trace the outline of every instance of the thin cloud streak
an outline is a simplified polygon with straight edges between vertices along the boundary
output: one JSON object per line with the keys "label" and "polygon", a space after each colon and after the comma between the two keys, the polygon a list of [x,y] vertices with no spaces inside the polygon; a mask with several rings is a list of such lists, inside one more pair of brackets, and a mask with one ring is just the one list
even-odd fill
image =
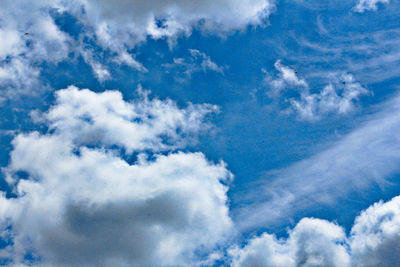
{"label": "thin cloud streak", "polygon": [[340,198],[354,191],[367,188],[375,183],[382,185],[386,183],[389,176],[400,170],[400,135],[396,134],[400,131],[400,96],[398,95],[383,105],[382,109],[357,129],[348,134],[325,150],[295,164],[287,168],[267,173],[260,185],[255,189],[249,190],[247,198],[251,204],[237,211],[236,221],[242,230],[248,230],[258,226],[266,226],[270,225],[278,220],[312,207],[316,204],[333,204]]}

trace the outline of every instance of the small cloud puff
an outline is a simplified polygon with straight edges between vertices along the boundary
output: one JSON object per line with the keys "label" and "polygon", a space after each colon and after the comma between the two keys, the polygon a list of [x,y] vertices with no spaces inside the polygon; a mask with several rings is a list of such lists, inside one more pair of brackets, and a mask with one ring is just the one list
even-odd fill
{"label": "small cloud puff", "polygon": [[[267,76],[265,81],[269,83],[271,86],[273,90],[269,91],[268,94],[273,97],[274,96],[279,96],[282,90],[283,90],[288,87],[303,87],[307,88],[309,86],[308,85],[305,80],[301,79],[298,78],[297,71],[289,67],[282,65],[280,60],[279,60],[275,62],[274,66],[275,68],[278,72],[278,77],[275,79],[272,78]],[[263,71],[266,75],[268,73],[267,72],[264,68]]]}
{"label": "small cloud puff", "polygon": [[305,80],[298,77],[297,71],[281,64],[280,59],[274,65],[278,73],[277,78],[272,78],[264,69],[263,72],[266,73],[265,83],[269,85],[271,89],[266,94],[272,98],[279,98],[282,94],[289,89],[296,89],[298,97],[290,97],[286,99],[290,106],[283,112],[287,114],[296,113],[299,119],[310,121],[320,119],[323,115],[330,114],[336,114],[343,115],[353,111],[355,107],[354,103],[358,100],[360,96],[370,94],[368,90],[362,87],[360,83],[356,82],[351,74],[335,74],[331,75],[330,83],[323,88],[319,93],[312,93],[307,82]]}
{"label": "small cloud puff", "polygon": [[354,11],[361,13],[362,13],[365,11],[376,11],[378,8],[378,4],[387,4],[391,1],[389,0],[359,0],[359,1],[355,7],[354,6]]}

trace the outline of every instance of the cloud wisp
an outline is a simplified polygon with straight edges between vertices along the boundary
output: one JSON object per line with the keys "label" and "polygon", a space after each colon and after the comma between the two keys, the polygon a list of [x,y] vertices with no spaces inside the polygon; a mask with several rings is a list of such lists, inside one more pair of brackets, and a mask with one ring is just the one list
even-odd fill
{"label": "cloud wisp", "polygon": [[354,6],[354,11],[362,13],[366,11],[377,11],[379,3],[380,4],[389,4],[390,0],[359,0],[359,1],[355,7]]}
{"label": "cloud wisp", "polygon": [[246,229],[271,224],[282,218],[290,216],[307,208],[311,210],[314,204],[333,204],[339,198],[345,196],[352,191],[366,189],[375,184],[385,185],[385,179],[399,170],[400,156],[400,137],[397,133],[400,129],[400,97],[396,96],[382,106],[382,110],[376,114],[356,129],[344,136],[324,150],[307,159],[302,160],[286,168],[265,174],[263,183],[257,186],[258,189],[248,194],[253,204],[239,211],[238,222],[241,228]]}
{"label": "cloud wisp", "polygon": [[174,58],[172,63],[167,63],[162,65],[169,73],[171,70],[176,71],[180,74],[176,79],[180,82],[185,82],[191,79],[191,78],[194,73],[203,72],[205,73],[209,71],[215,72],[224,75],[224,67],[219,65],[213,61],[212,61],[211,57],[204,53],[196,49],[188,49],[190,56],[187,58]]}

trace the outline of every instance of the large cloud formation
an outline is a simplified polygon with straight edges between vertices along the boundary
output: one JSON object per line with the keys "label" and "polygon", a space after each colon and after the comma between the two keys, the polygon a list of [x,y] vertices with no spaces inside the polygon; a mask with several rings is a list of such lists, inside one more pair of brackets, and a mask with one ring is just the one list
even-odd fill
{"label": "large cloud formation", "polygon": [[[35,119],[44,122],[49,130],[45,133],[34,132],[18,134],[13,141],[10,164],[5,170],[9,184],[13,189],[13,196],[0,196],[0,210],[1,238],[7,243],[0,253],[1,262],[8,265],[81,266],[212,266],[216,259],[223,259],[217,248],[228,247],[235,230],[229,214],[226,183],[233,177],[223,162],[216,164],[208,161],[202,153],[176,152],[175,148],[184,146],[187,138],[195,138],[194,134],[201,129],[208,129],[204,118],[216,108],[209,105],[189,105],[185,108],[180,108],[170,100],[150,99],[147,92],[139,89],[141,98],[132,102],[124,101],[121,94],[115,91],[97,93],[72,86],[56,92],[56,103],[45,113]],[[232,266],[381,266],[397,266],[400,249],[400,196],[385,203],[380,202],[373,205],[357,217],[349,235],[337,224],[315,218],[304,218],[289,233],[288,237],[279,239],[275,235],[266,233],[250,239],[244,247],[235,246],[228,249],[227,259]]]}
{"label": "large cloud formation", "polygon": [[[70,54],[81,55],[86,62],[92,67],[94,75],[101,81],[111,78],[110,72],[95,52],[96,47],[110,52],[111,58],[110,62],[118,64],[125,64],[139,71],[147,71],[145,67],[139,62],[127,51],[148,38],[165,38],[171,41],[182,35],[189,35],[194,27],[213,34],[221,35],[232,31],[245,29],[249,25],[266,25],[266,20],[274,8],[274,1],[268,0],[248,0],[244,1],[232,0],[206,1],[164,1],[160,0],[142,1],[121,0],[117,1],[100,1],[82,0],[64,1],[60,0],[50,1],[21,1],[3,0],[0,6],[0,39],[3,40],[0,45],[0,86],[9,89],[0,97],[7,98],[24,93],[31,93],[38,85],[37,81],[40,77],[40,63],[45,62],[53,64],[68,59]],[[73,16],[82,29],[77,36],[71,36],[62,30],[56,22],[56,18],[66,14]]]}
{"label": "large cloud formation", "polygon": [[[11,264],[29,264],[27,255],[43,266],[82,266],[195,265],[229,235],[232,229],[232,222],[228,214],[226,187],[221,181],[228,182],[232,177],[223,162],[215,164],[207,160],[202,153],[173,152],[171,144],[182,141],[191,132],[201,126],[205,116],[209,111],[209,106],[190,106],[182,110],[171,101],[145,98],[131,103],[125,102],[119,92],[108,91],[101,93],[70,87],[56,92],[57,103],[42,117],[50,130],[45,134],[34,132],[17,135],[12,143],[11,161],[6,170],[8,182],[13,186],[15,196],[11,198],[0,197],[0,219],[3,231],[2,236],[9,239],[9,246],[3,249],[1,256]],[[131,164],[124,158],[137,154]],[[162,148],[168,153],[156,154]],[[121,148],[133,154],[124,154]]]}
{"label": "large cloud formation", "polygon": [[97,33],[107,33],[100,30],[110,30],[114,33],[121,32],[118,28],[121,28],[121,22],[126,23],[123,29],[130,31],[138,37],[149,35],[155,38],[167,36],[172,36],[181,33],[190,33],[193,27],[199,26],[208,31],[219,33],[233,30],[242,29],[248,25],[259,25],[265,23],[264,19],[271,13],[274,7],[274,1],[268,0],[251,0],[241,1],[237,0],[201,1],[167,1],[153,0],[145,2],[137,0],[120,0],[112,2],[104,0],[99,1],[85,0],[77,0],[83,4],[88,14],[87,17],[91,22],[101,21]]}
{"label": "large cloud formation", "polygon": [[323,220],[311,218],[305,218],[300,221],[293,230],[289,231],[289,237],[285,239],[278,239],[273,235],[266,233],[252,239],[243,248],[235,247],[229,251],[233,267],[245,267],[255,266],[259,267],[319,266],[346,267],[351,266],[383,266],[394,267],[399,265],[400,241],[400,197],[396,197],[386,203],[380,202],[375,204],[364,211],[357,217],[349,235],[345,234],[344,229],[336,224]]}

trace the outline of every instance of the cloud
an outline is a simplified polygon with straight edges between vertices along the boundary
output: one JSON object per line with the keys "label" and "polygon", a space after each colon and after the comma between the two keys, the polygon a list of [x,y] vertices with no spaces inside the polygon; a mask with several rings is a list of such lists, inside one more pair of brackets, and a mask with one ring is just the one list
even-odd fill
{"label": "cloud", "polygon": [[56,105],[45,115],[50,129],[63,136],[80,144],[93,144],[100,143],[107,146],[117,145],[126,148],[129,152],[149,149],[153,151],[168,150],[182,146],[199,132],[209,130],[211,126],[204,121],[207,114],[217,111],[217,106],[207,104],[199,105],[189,104],[186,109],[180,109],[172,100],[149,99],[148,93],[139,87],[140,98],[130,103],[123,101],[120,91],[109,91],[97,94],[87,89],[80,90],[76,87],[70,85],[67,89],[56,91]]}
{"label": "cloud", "polygon": [[293,98],[289,99],[291,106],[286,112],[296,112],[301,120],[315,120],[321,118],[322,115],[335,113],[341,115],[347,114],[355,109],[354,103],[363,95],[368,95],[370,92],[360,85],[362,84],[355,81],[353,76],[349,74],[344,74],[323,88],[321,92],[317,94],[313,94],[306,90],[300,94],[300,99]]}
{"label": "cloud", "polygon": [[282,90],[283,90],[288,87],[303,87],[307,88],[309,86],[308,85],[305,80],[301,79],[299,79],[297,75],[297,71],[289,67],[282,65],[280,60],[279,60],[275,62],[274,66],[275,68],[278,72],[278,76],[275,80],[271,77],[269,77],[267,72],[264,68],[262,71],[267,75],[265,78],[265,82],[270,84],[273,90],[267,93],[271,96],[279,96]]}
{"label": "cloud", "polygon": [[218,65],[211,60],[210,56],[206,55],[206,54],[195,49],[189,49],[190,57],[186,58],[174,58],[172,63],[163,64],[167,71],[175,70],[179,72],[179,76],[184,76],[177,79],[183,82],[191,78],[194,73],[199,72],[205,72],[212,71],[217,73],[224,74],[224,67]]}
{"label": "cloud", "polygon": [[359,0],[359,1],[355,7],[354,8],[355,11],[358,12],[362,13],[365,11],[371,11],[369,10],[376,11],[378,8],[378,4],[387,4],[391,1],[389,0]]}
{"label": "cloud", "polygon": [[1,64],[0,71],[0,87],[7,89],[1,91],[0,97],[5,98],[16,98],[20,95],[34,94],[37,93],[34,89],[36,87],[40,87],[38,80],[40,73],[40,69],[36,67],[31,65],[31,63],[28,59],[21,57],[12,57],[7,63]]}
{"label": "cloud", "polygon": [[241,248],[237,247],[230,249],[229,253],[232,258],[232,267],[257,266],[262,267],[283,266],[287,267],[294,266],[335,266],[339,267],[349,266],[349,257],[343,243],[346,237],[342,228],[329,222],[322,220],[310,218],[303,218],[294,229],[289,232],[289,236],[286,240],[284,239],[279,240],[273,235],[265,233],[258,237],[252,238],[245,247]]}
{"label": "cloud", "polygon": [[[34,262],[46,266],[92,266],[195,265],[204,260],[212,261],[218,258],[214,248],[232,233],[232,222],[228,214],[227,197],[227,187],[221,182],[228,183],[232,176],[223,162],[216,164],[208,161],[202,153],[167,152],[162,154],[156,153],[161,148],[168,148],[161,136],[169,138],[173,145],[183,139],[187,131],[197,131],[201,126],[204,112],[209,111],[207,105],[192,105],[186,109],[180,109],[170,100],[147,99],[147,95],[133,103],[123,101],[120,93],[108,91],[101,93],[70,87],[56,92],[56,103],[45,115],[49,131],[44,134],[33,132],[17,135],[12,142],[13,147],[9,166],[4,170],[15,194],[13,198],[0,197],[0,220],[3,230],[12,238],[4,256],[13,264],[26,263],[26,255],[32,255]],[[118,148],[124,148],[133,152],[140,152],[132,163],[123,158]],[[21,172],[27,173],[27,177],[21,176]]]}
{"label": "cloud", "polygon": [[211,60],[211,58],[204,53],[200,52],[199,50],[193,49],[189,49],[189,51],[193,60],[198,60],[200,61],[200,65],[203,70],[204,71],[211,70],[223,74],[223,67],[218,66],[216,63]]}
{"label": "cloud", "polygon": [[274,9],[274,1],[266,0],[252,0],[240,1],[236,0],[202,1],[183,1],[173,2],[154,0],[149,2],[120,0],[112,3],[104,0],[100,1],[79,1],[84,7],[87,13],[85,17],[87,24],[96,27],[96,34],[102,43],[109,47],[119,47],[112,37],[118,37],[118,40],[128,45],[125,41],[132,40],[132,37],[139,41],[145,39],[148,35],[154,38],[175,37],[180,34],[190,34],[193,28],[198,27],[209,32],[219,34],[230,31],[243,29],[250,25],[265,25],[265,20]]}
{"label": "cloud", "polygon": [[252,266],[267,267],[272,266],[276,267],[305,266],[330,266],[335,267],[366,266],[370,267],[379,266],[398,266],[400,262],[398,256],[400,249],[400,197],[396,197],[386,203],[380,202],[375,204],[364,211],[357,217],[349,235],[345,234],[344,229],[334,223],[323,220],[311,218],[303,218],[294,229],[290,230],[288,238],[277,239],[275,235],[266,233],[250,239],[244,247],[232,247],[229,252],[233,267]]}
{"label": "cloud", "polygon": [[[139,71],[146,72],[147,70],[129,51],[140,43],[145,42],[148,37],[157,39],[166,37],[172,44],[179,36],[191,34],[192,29],[197,28],[212,34],[223,35],[236,30],[244,30],[248,25],[259,26],[264,26],[269,15],[274,9],[274,2],[270,0],[248,0],[244,1],[232,0],[208,1],[182,1],[176,2],[153,0],[149,2],[121,0],[111,3],[107,1],[76,0],[70,1],[29,1],[25,0],[17,2],[9,0],[5,0],[0,7],[0,39],[4,40],[0,45],[0,86],[7,88],[0,98],[9,97],[23,93],[27,94],[39,91],[40,64],[44,62],[55,64],[68,59],[70,55],[81,55],[87,64],[91,66],[94,74],[100,81],[111,79],[111,74],[105,62],[112,62],[120,65],[125,64]],[[62,30],[55,22],[56,18],[66,14],[72,16],[83,29],[74,38]],[[205,59],[206,68],[218,71],[218,66]],[[105,57],[94,51],[103,50],[108,52],[107,59],[97,57]]]}
{"label": "cloud", "polygon": [[[70,39],[68,35],[59,30],[50,14],[51,8],[48,1],[19,1],[19,2],[4,0],[0,7],[0,38],[2,41],[0,45],[0,86],[7,90],[1,90],[2,97],[10,98],[22,94],[28,94],[39,91],[37,88],[40,87],[38,80],[40,72],[39,63],[43,61],[51,63],[56,63],[67,58],[69,49]],[[57,1],[53,1],[53,7],[57,7]]]}
{"label": "cloud", "polygon": [[[84,27],[87,35],[96,40],[96,44],[115,55],[113,61],[122,64],[126,64],[140,71],[146,71],[145,67],[132,56],[127,51],[150,38],[157,39],[167,39],[170,45],[174,44],[179,36],[189,36],[193,29],[198,29],[207,33],[219,35],[225,35],[237,30],[244,30],[248,26],[267,26],[267,18],[275,8],[275,0],[252,0],[240,1],[236,0],[202,1],[181,1],[175,2],[155,0],[146,2],[135,0],[136,1],[120,0],[111,2],[104,0],[99,1],[87,0],[76,0],[66,4],[64,8],[79,20]],[[218,67],[212,64],[208,68]]]}
{"label": "cloud", "polygon": [[340,198],[345,197],[352,192],[368,188],[374,184],[384,186],[387,178],[399,170],[400,156],[399,138],[400,124],[400,98],[397,96],[381,105],[381,111],[370,117],[356,129],[331,144],[326,144],[323,150],[286,168],[270,172],[265,174],[255,190],[250,190],[248,197],[251,204],[238,211],[238,222],[239,228],[246,229],[264,225],[270,225],[278,220],[306,209],[311,210],[315,205],[328,204],[334,204]]}
{"label": "cloud", "polygon": [[399,265],[400,263],[398,256],[400,252],[400,196],[397,196],[390,201],[383,203],[382,201],[373,205],[363,212],[356,219],[350,235],[349,242],[351,249],[354,266],[383,266],[394,267]]}
{"label": "cloud", "polygon": [[283,112],[287,114],[296,113],[299,119],[310,121],[320,119],[325,115],[330,114],[335,114],[344,115],[354,110],[355,104],[361,95],[367,95],[371,92],[362,87],[360,83],[356,82],[351,74],[331,74],[330,83],[323,88],[319,93],[311,93],[308,83],[305,80],[298,78],[297,71],[289,67],[285,66],[278,60],[274,65],[278,73],[278,78],[272,78],[264,69],[263,71],[266,75],[264,82],[270,86],[270,90],[266,94],[272,98],[280,98],[287,90],[295,88],[297,96],[293,97],[289,97],[285,100],[289,103],[289,107]]}

